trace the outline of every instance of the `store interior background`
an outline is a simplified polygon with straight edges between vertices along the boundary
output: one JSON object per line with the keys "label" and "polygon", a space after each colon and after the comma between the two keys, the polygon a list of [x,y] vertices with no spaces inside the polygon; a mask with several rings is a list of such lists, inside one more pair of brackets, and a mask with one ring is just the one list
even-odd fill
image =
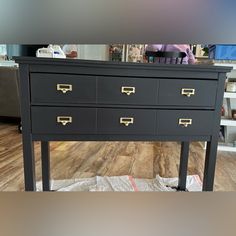
{"label": "store interior background", "polygon": [[[99,60],[123,61],[128,62],[144,62],[144,56],[143,58],[144,52],[145,44],[98,44],[89,45],[83,44],[77,44],[79,54],[78,55],[78,59]],[[5,55],[9,56],[6,58],[10,59],[14,56],[29,55],[34,57],[35,50],[28,45],[11,44],[5,45],[7,44],[0,44],[0,54],[2,61]],[[198,62],[208,58],[208,50],[207,45],[199,45],[191,45],[192,50],[198,60]],[[34,45],[35,48],[42,47],[47,47],[47,45]],[[60,45],[61,47],[64,45]]]}
{"label": "store interior background", "polygon": [[[126,62],[145,63],[147,62],[144,56],[145,50],[145,44],[81,44],[77,44],[78,52],[78,59],[93,60],[109,61]],[[47,47],[49,45],[31,45],[9,44],[0,44],[0,66],[7,67],[17,67],[17,65],[14,61],[12,57],[17,56],[35,56],[36,52],[35,48]],[[234,68],[230,74],[228,74],[228,81],[236,81],[236,60],[214,60],[214,58],[210,58],[208,45],[192,44],[191,48],[196,58],[196,64],[211,64],[220,65],[233,66]],[[236,144],[236,124],[232,126],[222,126],[222,133],[220,142],[231,145],[235,142]],[[226,118],[231,116],[227,114],[228,108],[227,100],[225,98],[223,104]],[[236,99],[230,99],[230,104],[232,110],[236,109]],[[59,45],[62,47],[64,45]],[[236,146],[235,149],[236,152]]]}

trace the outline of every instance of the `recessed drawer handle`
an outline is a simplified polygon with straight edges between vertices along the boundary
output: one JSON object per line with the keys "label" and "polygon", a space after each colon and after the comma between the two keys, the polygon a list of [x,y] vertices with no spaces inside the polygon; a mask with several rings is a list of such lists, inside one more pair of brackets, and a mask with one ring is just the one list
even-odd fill
{"label": "recessed drawer handle", "polygon": [[70,84],[57,84],[57,91],[63,91],[61,92],[65,93],[69,91],[72,91],[72,85]]}
{"label": "recessed drawer handle", "polygon": [[129,95],[133,93],[134,95],[135,93],[135,87],[131,87],[123,86],[121,88],[121,93],[126,93],[124,94]]}
{"label": "recessed drawer handle", "polygon": [[189,127],[187,126],[192,124],[192,119],[180,118],[179,121],[179,125],[181,125],[185,127]]}
{"label": "recessed drawer handle", "polygon": [[189,97],[192,95],[195,95],[195,89],[189,88],[182,88],[181,93],[183,95]]}
{"label": "recessed drawer handle", "polygon": [[70,116],[57,116],[57,123],[60,123],[65,126],[66,125],[69,123],[72,123],[72,117]]}
{"label": "recessed drawer handle", "polygon": [[134,118],[132,117],[121,117],[120,120],[120,124],[124,124],[125,126],[129,126],[129,125],[134,123]]}

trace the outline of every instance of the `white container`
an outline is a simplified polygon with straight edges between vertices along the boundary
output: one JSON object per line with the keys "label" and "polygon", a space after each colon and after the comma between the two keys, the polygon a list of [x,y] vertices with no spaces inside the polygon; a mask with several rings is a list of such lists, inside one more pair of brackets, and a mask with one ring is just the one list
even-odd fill
{"label": "white container", "polygon": [[36,57],[40,57],[53,58],[66,58],[66,56],[64,52],[62,50],[59,45],[50,45],[46,48],[39,48],[36,53]]}
{"label": "white container", "polygon": [[51,45],[51,44],[47,47],[50,49],[52,49],[53,53],[53,58],[66,58],[66,55],[65,54],[59,45]]}
{"label": "white container", "polygon": [[236,82],[227,82],[226,89],[227,92],[236,92]]}
{"label": "white container", "polygon": [[53,50],[50,48],[39,48],[36,53],[36,57],[53,58]]}

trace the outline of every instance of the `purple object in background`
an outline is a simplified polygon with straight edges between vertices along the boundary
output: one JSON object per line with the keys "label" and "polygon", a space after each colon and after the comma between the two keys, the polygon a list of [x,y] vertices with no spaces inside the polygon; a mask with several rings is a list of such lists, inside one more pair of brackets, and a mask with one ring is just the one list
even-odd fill
{"label": "purple object in background", "polygon": [[189,45],[187,44],[166,44],[168,45],[160,44],[149,44],[151,45],[147,45],[145,49],[147,51],[168,51],[181,52],[185,52],[187,56],[184,58],[183,59],[183,63],[181,64],[194,64],[196,60],[195,59],[193,52],[191,50]]}

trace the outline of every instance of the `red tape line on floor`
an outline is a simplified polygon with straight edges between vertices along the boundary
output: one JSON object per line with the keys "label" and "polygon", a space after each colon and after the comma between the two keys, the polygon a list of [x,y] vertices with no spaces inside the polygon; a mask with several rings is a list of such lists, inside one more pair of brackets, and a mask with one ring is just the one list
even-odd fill
{"label": "red tape line on floor", "polygon": [[137,192],[135,191],[139,191],[137,186],[132,176],[129,176],[129,181],[130,181],[134,191]]}

